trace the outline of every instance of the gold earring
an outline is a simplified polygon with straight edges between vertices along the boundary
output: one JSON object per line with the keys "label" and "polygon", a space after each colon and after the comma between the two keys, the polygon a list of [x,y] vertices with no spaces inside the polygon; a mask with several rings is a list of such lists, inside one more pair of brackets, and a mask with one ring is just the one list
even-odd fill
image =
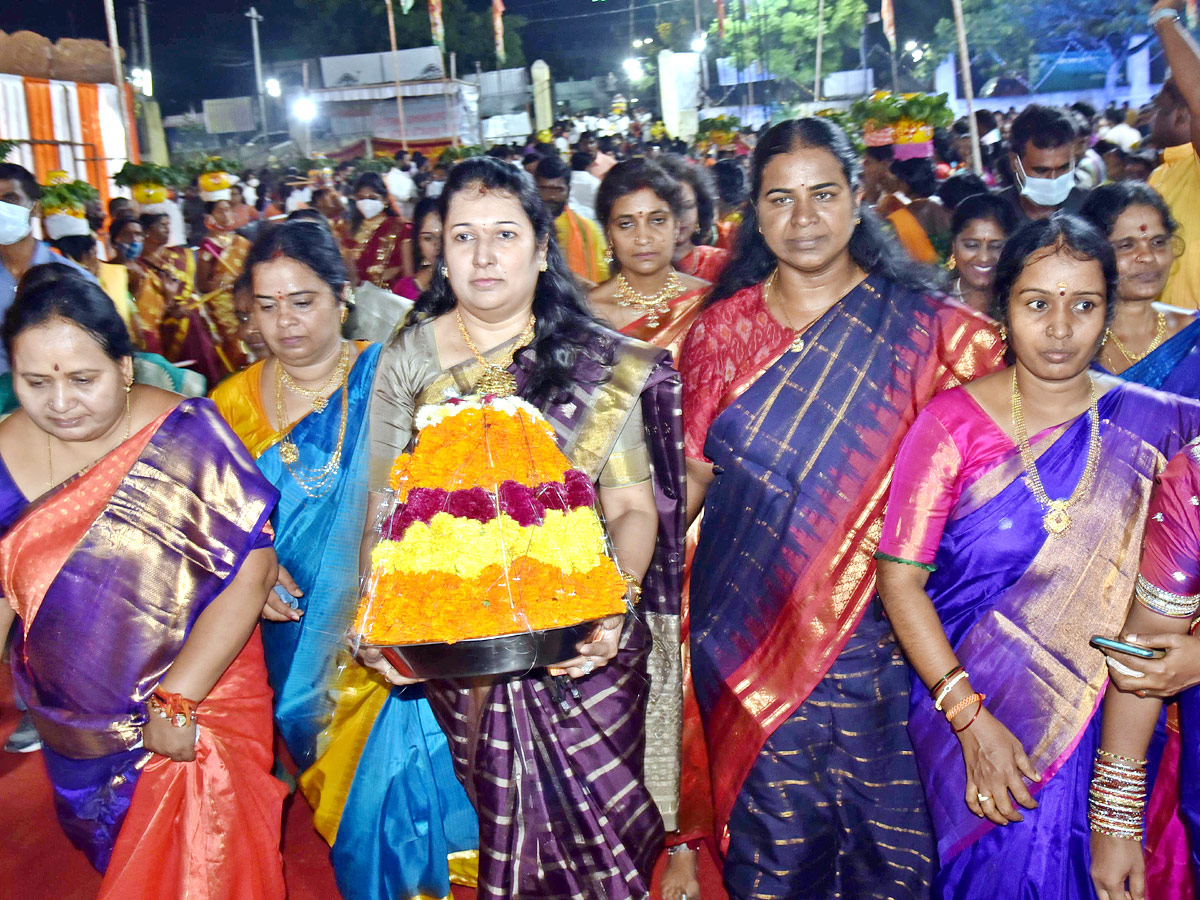
{"label": "gold earring", "polygon": [[1007,343],[1008,337],[1007,329],[1005,325],[1001,324],[999,327],[999,332],[1000,338],[1003,342]]}
{"label": "gold earring", "polygon": [[443,278],[448,278],[448,270],[444,262],[440,267],[440,273]]}
{"label": "gold earring", "polygon": [[603,257],[605,262],[611,264],[614,260],[614,255],[611,247],[607,247],[605,251]]}
{"label": "gold earring", "polygon": [[945,268],[949,271],[953,271],[956,267],[956,259],[954,253],[952,252],[947,260],[945,264]]}
{"label": "gold earring", "polygon": [[134,379],[131,378],[124,386],[124,391],[128,394],[132,389],[134,383]]}
{"label": "gold earring", "polygon": [[544,272],[548,271],[548,261],[543,259],[539,266],[539,271],[544,273]]}
{"label": "gold earring", "polygon": [[344,306],[343,305],[341,313],[341,323],[344,324],[347,320],[349,312],[349,308]]}

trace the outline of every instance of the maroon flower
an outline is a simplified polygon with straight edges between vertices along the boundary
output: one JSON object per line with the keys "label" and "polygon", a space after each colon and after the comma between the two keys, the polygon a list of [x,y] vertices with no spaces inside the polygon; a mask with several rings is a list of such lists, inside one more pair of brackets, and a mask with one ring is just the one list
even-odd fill
{"label": "maroon flower", "polygon": [[452,492],[448,495],[445,511],[456,517],[472,519],[481,523],[489,522],[496,517],[496,501],[488,491],[481,487],[476,487]]}
{"label": "maroon flower", "polygon": [[589,507],[595,505],[596,495],[593,484],[586,474],[576,469],[567,470],[564,480],[567,492],[568,502],[571,508]]}
{"label": "maroon flower", "polygon": [[545,507],[534,495],[533,490],[517,482],[509,480],[500,485],[497,493],[500,509],[524,527],[543,524]]}
{"label": "maroon flower", "polygon": [[558,482],[544,482],[535,489],[535,496],[546,508],[565,512],[570,508],[568,494],[565,484]]}

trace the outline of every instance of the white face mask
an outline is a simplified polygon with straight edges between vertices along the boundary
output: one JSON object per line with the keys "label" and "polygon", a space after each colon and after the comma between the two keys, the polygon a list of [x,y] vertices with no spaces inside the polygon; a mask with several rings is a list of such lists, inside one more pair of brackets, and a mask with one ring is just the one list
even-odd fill
{"label": "white face mask", "polygon": [[0,245],[8,246],[18,242],[27,236],[31,230],[31,209],[17,204],[0,201]]}
{"label": "white face mask", "polygon": [[378,199],[370,198],[356,200],[356,205],[358,210],[364,218],[369,219],[373,218],[383,212],[384,208],[384,203]]}
{"label": "white face mask", "polygon": [[1016,157],[1018,180],[1020,186],[1020,193],[1036,205],[1044,207],[1056,207],[1065,202],[1075,184],[1074,161],[1067,172],[1055,178],[1041,178],[1026,176],[1020,157]]}

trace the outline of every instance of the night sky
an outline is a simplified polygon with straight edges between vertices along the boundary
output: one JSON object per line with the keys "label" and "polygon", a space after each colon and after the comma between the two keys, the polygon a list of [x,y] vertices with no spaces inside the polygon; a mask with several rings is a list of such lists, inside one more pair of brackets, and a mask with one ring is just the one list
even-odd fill
{"label": "night sky", "polygon": [[[167,115],[182,111],[204,99],[252,93],[254,83],[249,19],[243,15],[250,5],[249,0],[212,0],[186,5],[178,0],[161,0],[150,5],[151,50],[156,94]],[[102,0],[69,0],[64,4],[31,2],[8,4],[0,24],[5,31],[33,30],[53,40],[63,37],[107,39]],[[569,58],[571,39],[595,46],[598,39],[612,44],[614,68],[626,43],[627,17],[618,13],[603,16],[527,26],[522,33],[527,60],[541,56]],[[289,34],[299,15],[293,0],[253,0],[263,18],[260,32],[265,68],[274,60],[294,59],[299,55],[289,44]],[[606,12],[625,0],[506,0],[507,12],[530,18]],[[950,0],[896,0],[898,25],[902,41],[906,24],[924,31],[927,38],[937,17],[950,15]],[[122,45],[127,44],[130,0],[116,0],[118,31]],[[647,17],[641,31],[649,34],[653,21],[652,0],[635,0],[635,12]],[[388,49],[385,34],[377,47],[361,47],[362,52]],[[467,0],[473,6],[488,7],[488,0]]]}

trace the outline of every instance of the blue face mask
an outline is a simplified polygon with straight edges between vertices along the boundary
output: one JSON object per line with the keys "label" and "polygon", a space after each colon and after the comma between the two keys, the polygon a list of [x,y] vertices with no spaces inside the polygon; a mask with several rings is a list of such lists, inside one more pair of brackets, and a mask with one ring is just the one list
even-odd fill
{"label": "blue face mask", "polygon": [[125,258],[133,260],[139,257],[143,248],[143,242],[137,241],[127,243],[114,241],[114,246]]}

